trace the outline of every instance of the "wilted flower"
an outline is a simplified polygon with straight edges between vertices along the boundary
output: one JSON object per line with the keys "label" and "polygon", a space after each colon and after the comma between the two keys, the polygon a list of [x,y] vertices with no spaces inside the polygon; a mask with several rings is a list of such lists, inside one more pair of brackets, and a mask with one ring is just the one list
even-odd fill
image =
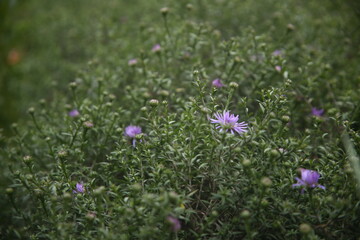
{"label": "wilted flower", "polygon": [[84,185],[80,182],[79,181],[76,185],[76,187],[74,191],[73,189],[73,193],[84,193],[85,191]]}
{"label": "wilted flower", "polygon": [[303,186],[302,191],[301,190],[302,194],[307,186],[308,187],[313,188],[318,187],[322,189],[326,189],[325,188],[323,185],[319,185],[318,182],[320,175],[317,171],[300,168],[301,174],[301,179],[296,177],[295,179],[298,181],[297,183],[292,185],[292,187]]}
{"label": "wilted flower", "polygon": [[311,112],[313,116],[318,116],[319,117],[323,115],[324,111],[324,109],[318,109],[314,107],[313,107]]}
{"label": "wilted flower", "polygon": [[87,122],[84,122],[83,126],[84,124],[84,127],[89,128],[91,128],[95,125],[91,122],[89,121],[85,121]]}
{"label": "wilted flower", "polygon": [[221,81],[221,79],[217,79],[219,78],[215,79],[212,81],[212,85],[215,87],[220,88],[225,86]]}
{"label": "wilted flower", "polygon": [[80,115],[79,111],[76,109],[74,109],[72,110],[67,114],[71,117],[76,117]]}
{"label": "wilted flower", "polygon": [[130,66],[133,66],[137,64],[137,59],[131,59],[128,61],[128,65]]}
{"label": "wilted flower", "polygon": [[141,127],[137,126],[130,125],[125,128],[125,136],[132,138],[132,143],[133,147],[135,147],[136,141],[136,136],[142,133]]}
{"label": "wilted flower", "polygon": [[181,225],[179,220],[177,218],[170,216],[169,216],[166,218],[169,223],[171,224],[171,228],[173,232],[177,232],[181,229]]}
{"label": "wilted flower", "polygon": [[152,52],[157,52],[161,51],[161,47],[160,44],[155,44],[152,48]]}
{"label": "wilted flower", "polygon": [[279,65],[275,66],[275,70],[279,72],[281,72],[282,69],[281,66],[277,66]]}
{"label": "wilted flower", "polygon": [[219,113],[215,113],[215,115],[214,115],[216,119],[210,119],[212,124],[213,123],[219,124],[216,128],[216,129],[220,128],[220,132],[226,131],[226,132],[230,131],[233,135],[235,131],[240,134],[241,134],[248,131],[246,129],[248,124],[244,122],[242,122],[238,123],[239,118],[238,114],[236,117],[233,113],[231,116],[229,111],[224,111],[223,114]]}

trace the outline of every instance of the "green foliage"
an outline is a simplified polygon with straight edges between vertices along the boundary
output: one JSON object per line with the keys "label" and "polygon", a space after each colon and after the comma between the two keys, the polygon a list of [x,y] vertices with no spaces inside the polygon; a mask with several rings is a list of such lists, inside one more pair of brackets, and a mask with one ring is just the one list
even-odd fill
{"label": "green foliage", "polygon": [[[5,239],[349,239],[360,236],[359,194],[354,176],[358,176],[359,128],[359,80],[357,35],[351,35],[358,21],[345,3],[334,1],[300,3],[296,1],[190,1],[165,1],[161,3],[152,0],[124,2],[110,1],[88,1],[89,7],[81,1],[19,3],[16,8],[28,10],[23,14],[37,13],[35,32],[28,41],[22,40],[28,52],[23,60],[1,71],[2,76],[25,82],[9,84],[21,93],[25,92],[30,95],[16,101],[29,110],[11,129],[12,137],[0,136],[1,150],[0,160],[3,174],[1,224],[1,236]],[[248,124],[248,132],[241,134],[222,133],[210,121],[215,113],[229,111]],[[326,190],[308,187],[304,193],[293,187],[300,168],[311,169],[321,173],[320,183]],[[133,139],[126,135],[125,128],[130,125],[141,126],[142,132]],[[226,86],[217,89],[210,83],[218,77]],[[313,107],[325,109],[323,116],[311,115]],[[175,222],[169,221],[169,216],[180,221],[181,229],[175,232]],[[31,24],[21,18],[12,27]],[[13,30],[17,34],[29,33],[29,25],[22,30]],[[78,183],[84,185],[84,193],[76,192]],[[79,116],[69,116],[69,111],[79,110]],[[152,51],[154,44],[160,44],[160,49]],[[29,50],[32,44],[41,52]],[[41,84],[35,84],[35,79],[42,79]]]}

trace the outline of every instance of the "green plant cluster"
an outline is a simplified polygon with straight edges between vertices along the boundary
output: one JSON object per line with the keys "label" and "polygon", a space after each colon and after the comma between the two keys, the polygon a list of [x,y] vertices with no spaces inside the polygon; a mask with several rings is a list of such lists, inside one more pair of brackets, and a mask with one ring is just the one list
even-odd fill
{"label": "green plant cluster", "polygon": [[[50,75],[52,62],[47,54],[37,56],[49,60],[39,63],[35,57],[5,69],[2,76],[14,78],[13,71],[17,72],[19,79],[32,72],[29,67],[45,67],[36,76],[42,82],[29,88],[41,100],[22,102],[28,113],[11,126],[12,137],[1,136],[0,157],[4,183],[1,189],[1,237],[5,239],[319,239],[357,239],[360,235],[360,161],[357,154],[360,150],[359,116],[360,112],[360,81],[358,33],[353,31],[360,21],[351,10],[351,2],[331,1],[318,2],[278,1],[201,1],[148,1],[125,3],[118,1],[91,1],[93,7],[86,7],[82,1],[64,1],[64,5],[44,1],[44,7],[31,1],[19,6],[39,12],[37,30],[43,29],[48,15],[40,13],[48,6],[50,12],[64,15],[51,32],[59,42],[44,41],[59,48],[54,60],[59,63],[56,76]],[[247,132],[241,134],[222,131],[210,121],[225,110],[238,116],[248,124]],[[300,169],[311,169],[321,174],[319,182],[325,189],[308,186],[302,188],[292,186],[300,175]],[[61,35],[80,36],[81,44],[62,42]],[[132,137],[124,130],[131,125],[141,127],[142,133]],[[76,9],[80,9],[77,23],[69,30],[69,15],[76,14]],[[224,86],[218,88],[211,83],[215,79],[220,79]],[[314,108],[324,110],[323,114],[313,114]],[[99,16],[92,22],[87,21],[92,16]],[[41,39],[31,40],[41,44]]]}

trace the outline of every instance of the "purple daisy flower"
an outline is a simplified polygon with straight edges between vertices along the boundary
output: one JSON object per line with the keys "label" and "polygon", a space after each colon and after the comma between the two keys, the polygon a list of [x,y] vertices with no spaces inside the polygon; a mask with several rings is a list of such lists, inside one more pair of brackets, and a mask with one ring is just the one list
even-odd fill
{"label": "purple daisy flower", "polygon": [[292,187],[303,186],[301,193],[304,193],[305,188],[308,187],[313,188],[318,187],[325,190],[325,186],[318,184],[318,182],[320,175],[317,171],[300,168],[301,174],[301,179],[296,177],[295,180],[297,180],[297,183],[292,185]]}
{"label": "purple daisy flower", "polygon": [[78,110],[76,109],[74,109],[72,110],[67,114],[71,117],[78,117],[80,114]]}
{"label": "purple daisy flower", "polygon": [[181,229],[181,225],[179,220],[177,218],[170,216],[169,216],[166,218],[167,220],[171,225],[171,229],[173,232],[177,232]]}
{"label": "purple daisy flower", "polygon": [[161,47],[160,44],[155,44],[152,48],[152,52],[157,52],[161,51]]}
{"label": "purple daisy flower", "polygon": [[217,79],[219,78],[215,79],[212,81],[212,85],[217,88],[220,88],[225,86],[221,81],[221,79]]}
{"label": "purple daisy flower", "polygon": [[226,131],[224,132],[226,132],[230,131],[233,135],[235,130],[238,134],[241,134],[247,132],[247,123],[243,122],[238,123],[239,118],[238,114],[236,117],[233,113],[231,116],[229,111],[224,111],[223,114],[219,113],[215,113],[215,115],[214,115],[216,119],[210,119],[212,124],[213,123],[218,124],[218,126],[216,126],[216,129],[220,128],[220,132]]}
{"label": "purple daisy flower", "polygon": [[277,66],[279,65],[275,66],[275,70],[279,72],[281,72],[282,69],[281,66]]}
{"label": "purple daisy flower", "polygon": [[311,111],[311,114],[314,116],[318,116],[319,117],[323,115],[324,113],[324,109],[318,109],[314,107],[313,107]]}
{"label": "purple daisy flower", "polygon": [[142,133],[141,127],[137,126],[130,125],[125,128],[125,136],[130,137],[128,138],[132,138],[132,144],[134,148],[136,144],[136,135],[138,135]]}
{"label": "purple daisy flower", "polygon": [[74,191],[73,189],[73,193],[84,193],[85,192],[85,188],[82,182],[78,182],[76,185],[76,187]]}

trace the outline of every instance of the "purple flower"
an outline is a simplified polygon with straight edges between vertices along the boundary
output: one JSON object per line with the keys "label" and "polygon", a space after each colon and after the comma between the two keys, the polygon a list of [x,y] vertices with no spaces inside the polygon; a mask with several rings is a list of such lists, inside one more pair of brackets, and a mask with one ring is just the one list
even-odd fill
{"label": "purple flower", "polygon": [[152,48],[152,52],[157,52],[161,51],[161,47],[160,44],[155,44]]}
{"label": "purple flower", "polygon": [[218,124],[218,126],[216,126],[216,129],[220,128],[220,132],[226,131],[226,132],[230,131],[233,135],[235,130],[239,135],[248,131],[246,129],[248,124],[244,122],[242,122],[238,123],[239,118],[238,114],[236,117],[233,113],[231,116],[229,111],[224,111],[223,114],[219,113],[215,113],[215,115],[214,115],[216,119],[210,119],[212,124],[213,123]]}
{"label": "purple flower", "polygon": [[128,65],[130,66],[133,66],[137,64],[137,59],[131,59],[128,61]]}
{"label": "purple flower", "polygon": [[318,182],[320,175],[317,171],[300,168],[301,174],[301,179],[296,177],[295,180],[299,181],[297,183],[292,185],[292,187],[303,186],[301,193],[303,193],[306,187],[308,187],[313,188],[318,187],[322,189],[326,189],[325,188],[323,185],[319,185]]}
{"label": "purple flower", "polygon": [[138,135],[142,133],[141,127],[137,126],[130,125],[125,128],[125,136],[130,137],[128,138],[132,138],[132,143],[133,147],[135,147],[136,141],[136,135]]}
{"label": "purple flower", "polygon": [[84,193],[85,191],[84,185],[80,182],[79,181],[76,185],[76,189],[72,191],[74,192],[72,193]]}
{"label": "purple flower", "polygon": [[324,111],[324,109],[318,109],[314,107],[313,107],[311,112],[313,116],[318,116],[319,117],[323,115]]}
{"label": "purple flower", "polygon": [[169,216],[166,218],[167,220],[171,225],[171,229],[173,232],[177,232],[181,229],[181,225],[179,220],[177,218],[170,216]]}
{"label": "purple flower", "polygon": [[283,50],[278,49],[276,50],[271,54],[274,56],[282,56],[283,54]]}
{"label": "purple flower", "polygon": [[221,81],[221,79],[217,79],[219,78],[216,79],[212,81],[212,85],[215,87],[220,88],[225,86]]}
{"label": "purple flower", "polygon": [[74,109],[72,110],[67,114],[71,117],[78,117],[80,114],[78,110],[76,109]]}
{"label": "purple flower", "polygon": [[281,72],[282,69],[281,66],[277,66],[279,65],[275,66],[275,70],[279,72]]}

